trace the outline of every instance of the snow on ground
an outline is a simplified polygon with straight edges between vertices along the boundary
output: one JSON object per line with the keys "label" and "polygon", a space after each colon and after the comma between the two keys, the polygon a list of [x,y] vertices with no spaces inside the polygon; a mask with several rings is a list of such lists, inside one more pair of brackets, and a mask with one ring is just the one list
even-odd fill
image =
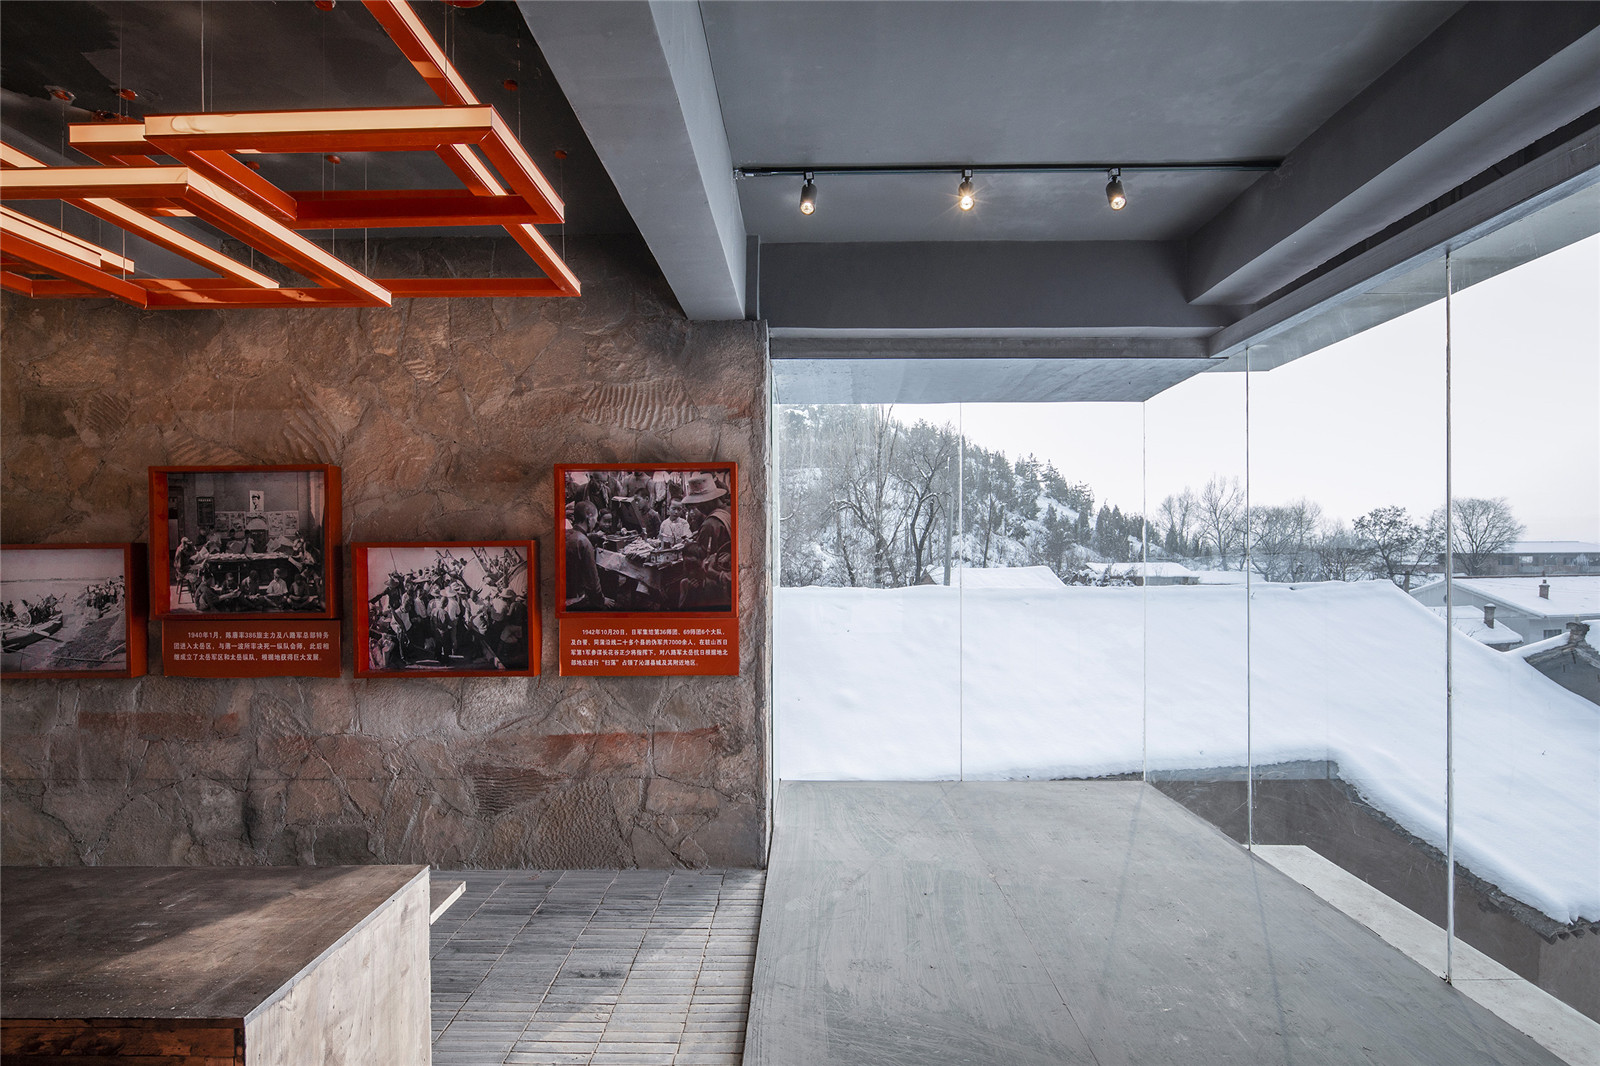
{"label": "snow on ground", "polygon": [[[1043,778],[1237,766],[1246,763],[1247,706],[1254,763],[1332,759],[1345,779],[1413,834],[1443,849],[1445,813],[1445,632],[1443,620],[1386,581],[1297,585],[1256,583],[1247,615],[1244,587],[1034,588],[779,589],[776,616],[777,773],[783,779]],[[1467,868],[1558,920],[1600,919],[1600,708],[1550,681],[1520,658],[1459,639],[1455,644],[1456,854]]]}

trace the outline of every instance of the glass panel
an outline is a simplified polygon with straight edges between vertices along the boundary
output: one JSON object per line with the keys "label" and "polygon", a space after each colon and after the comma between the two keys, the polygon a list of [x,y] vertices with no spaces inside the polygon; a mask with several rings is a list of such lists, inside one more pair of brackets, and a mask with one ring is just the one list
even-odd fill
{"label": "glass panel", "polygon": [[918,780],[958,778],[960,771],[960,617],[952,546],[957,525],[960,438],[958,404],[911,411],[880,405],[778,405],[775,410],[779,477],[778,522],[780,574],[774,625],[775,765],[778,779]]}
{"label": "glass panel", "polygon": [[1146,680],[1147,780],[1242,842],[1247,836],[1247,613],[1245,561],[1246,374],[1241,369],[1200,374],[1145,402],[1147,474],[1151,529],[1145,593],[1147,636]]}
{"label": "glass panel", "polygon": [[963,404],[961,420],[966,439],[960,545],[962,742],[963,776],[970,779],[1046,779],[1139,775],[1143,756],[1143,600],[1140,570],[1143,551],[1142,409],[1140,403]]}
{"label": "glass panel", "polygon": [[[1469,246],[1451,256],[1453,557],[1456,630],[1452,657],[1455,787],[1456,929],[1459,937],[1593,1018],[1600,1019],[1600,937],[1589,935],[1600,921],[1600,654],[1594,650],[1600,633],[1600,237],[1571,242],[1571,230],[1535,214]],[[1526,262],[1530,248],[1545,254]]]}
{"label": "glass panel", "polygon": [[[1301,358],[1281,361],[1269,345],[1249,352],[1250,697],[1254,794],[1253,831],[1256,844],[1307,846],[1440,925],[1444,925],[1446,622],[1420,600],[1422,590],[1442,583],[1427,531],[1444,500],[1444,304],[1440,299]],[[1436,276],[1404,279],[1409,292],[1443,292],[1442,263]]]}

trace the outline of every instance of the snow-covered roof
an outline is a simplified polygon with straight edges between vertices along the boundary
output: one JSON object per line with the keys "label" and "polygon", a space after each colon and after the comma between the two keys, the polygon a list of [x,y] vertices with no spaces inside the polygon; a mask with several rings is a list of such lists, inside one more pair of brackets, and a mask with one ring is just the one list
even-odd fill
{"label": "snow-covered roof", "polygon": [[[1235,588],[1070,586],[1048,595],[1006,590],[785,588],[776,589],[775,712],[782,725],[774,752],[777,773],[786,779],[1052,778],[1245,765],[1310,759],[1337,762],[1340,777],[1416,836],[1442,849],[1445,835],[1445,623],[1388,581],[1289,585],[1259,582],[1247,613]],[[1456,821],[1456,855],[1466,868],[1561,922],[1600,918],[1600,881],[1594,877],[1594,841],[1600,837],[1600,808],[1595,802],[1600,750],[1594,703],[1564,688],[1515,655],[1459,639],[1454,648],[1454,766],[1461,795],[1480,816]],[[1247,700],[1257,708],[1247,732]]]}
{"label": "snow-covered roof", "polygon": [[[1453,614],[1453,622],[1456,630],[1486,645],[1499,646],[1520,644],[1523,637],[1501,621],[1491,628],[1485,622],[1481,607],[1455,607]],[[1432,606],[1431,610],[1441,618],[1445,617],[1446,608]]]}
{"label": "snow-covered roof", "polygon": [[959,583],[963,588],[1008,589],[1061,588],[1065,585],[1047,566],[1026,566],[1022,567],[994,567],[988,568],[962,567],[959,573]]}
{"label": "snow-covered roof", "polygon": [[[1177,562],[1153,560],[1143,564],[1143,572],[1149,576],[1162,577],[1198,577],[1199,573]],[[1135,574],[1140,572],[1141,563],[1133,564]]]}
{"label": "snow-covered roof", "polygon": [[1204,570],[1195,572],[1199,578],[1202,585],[1244,585],[1247,581],[1247,576],[1243,571],[1233,570]]}
{"label": "snow-covered roof", "polygon": [[1582,553],[1600,555],[1600,543],[1570,540],[1528,540],[1515,542],[1504,550],[1503,554],[1578,554]]}
{"label": "snow-covered roof", "polygon": [[1569,639],[1568,634],[1564,633],[1557,636],[1534,642],[1512,649],[1507,653],[1524,659],[1544,652],[1567,646]]}
{"label": "snow-covered roof", "polygon": [[[1458,578],[1454,582],[1457,592],[1463,591],[1504,604],[1531,617],[1540,617],[1600,614],[1600,575],[1557,575],[1548,577],[1514,577]],[[1545,599],[1539,595],[1539,586],[1546,580],[1549,584],[1549,596]]]}

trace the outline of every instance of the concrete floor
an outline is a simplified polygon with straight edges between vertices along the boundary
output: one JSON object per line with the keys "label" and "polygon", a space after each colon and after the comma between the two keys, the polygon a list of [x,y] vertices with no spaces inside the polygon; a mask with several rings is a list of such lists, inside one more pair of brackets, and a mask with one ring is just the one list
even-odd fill
{"label": "concrete floor", "polygon": [[597,1066],[627,1063],[639,1066],[739,1066],[764,877],[760,871],[513,871],[436,871],[438,881],[466,881],[466,892],[432,927],[434,1066]]}
{"label": "concrete floor", "polygon": [[1561,1060],[1170,799],[1140,782],[962,783],[786,783],[781,786],[745,1048],[746,1066],[993,1064],[997,1066],[1139,1063],[1227,1064],[1556,1065]]}

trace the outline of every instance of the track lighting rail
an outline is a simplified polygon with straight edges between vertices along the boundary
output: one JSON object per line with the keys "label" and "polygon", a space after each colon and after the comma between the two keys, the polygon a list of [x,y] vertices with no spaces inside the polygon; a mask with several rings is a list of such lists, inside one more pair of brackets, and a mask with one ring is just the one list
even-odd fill
{"label": "track lighting rail", "polygon": [[969,171],[980,174],[1011,173],[1103,173],[1118,168],[1124,173],[1193,172],[1273,172],[1281,166],[1282,159],[1256,159],[1223,161],[1133,163],[1117,162],[979,163],[938,163],[895,165],[866,164],[860,165],[741,166],[734,169],[736,179],[776,176],[803,177],[807,175],[871,175],[962,174]]}

